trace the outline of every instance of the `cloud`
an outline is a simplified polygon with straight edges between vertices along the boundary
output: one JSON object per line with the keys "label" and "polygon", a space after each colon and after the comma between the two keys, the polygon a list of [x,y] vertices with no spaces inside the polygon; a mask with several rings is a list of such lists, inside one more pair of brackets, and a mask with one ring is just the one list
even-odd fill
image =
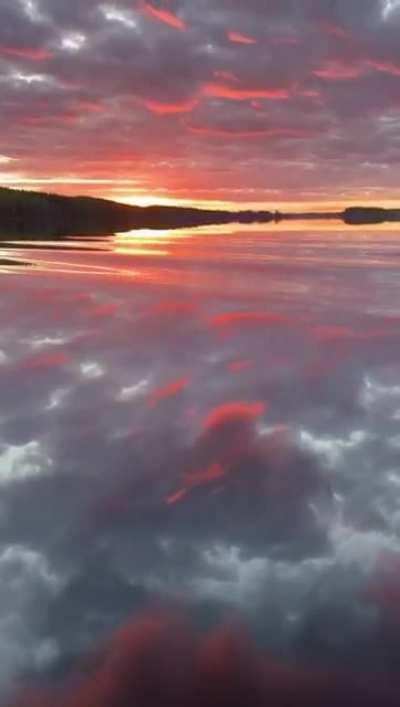
{"label": "cloud", "polygon": [[228,38],[231,42],[239,44],[248,45],[253,45],[257,43],[256,39],[245,34],[238,32],[232,30],[228,32]]}
{"label": "cloud", "polygon": [[151,112],[157,115],[173,115],[179,113],[189,113],[193,111],[197,104],[197,100],[190,100],[180,103],[162,103],[154,101],[146,101],[145,104],[146,108]]}
{"label": "cloud", "polygon": [[390,74],[394,76],[400,76],[400,63],[398,63],[382,60],[369,60],[367,64],[377,71]]}
{"label": "cloud", "polygon": [[185,376],[183,377],[169,382],[157,388],[151,392],[148,398],[148,402],[150,406],[154,406],[161,402],[170,398],[174,398],[178,394],[186,389],[190,383],[190,377]]}
{"label": "cloud", "polygon": [[[133,249],[145,242],[170,257],[135,258],[135,279],[121,275],[121,254],[115,253],[112,269],[97,273],[99,287],[82,274],[61,281],[48,272],[44,278],[1,278],[1,411],[0,588],[0,626],[4,637],[0,674],[2,704],[11,680],[31,679],[52,705],[55,700],[43,684],[57,684],[69,700],[80,695],[70,666],[103,666],[80,656],[92,651],[150,600],[182,601],[205,637],[219,621],[238,612],[260,648],[253,649],[264,665],[264,649],[279,662],[309,666],[315,691],[327,669],[352,667],[364,675],[398,673],[397,577],[379,565],[381,555],[399,553],[399,329],[396,315],[397,281],[393,274],[394,234],[377,240],[368,230],[351,242],[315,230],[304,254],[295,233],[262,238],[250,228],[243,239],[219,234],[130,234]],[[186,24],[186,32],[144,15],[138,5],[121,0],[108,20],[96,1],[41,0],[39,16],[25,5],[0,1],[0,46],[51,53],[44,61],[1,55],[2,166],[14,183],[119,196],[133,193],[246,202],[359,195],[366,188],[374,199],[396,194],[398,111],[398,23],[395,11],[384,21],[377,1],[351,2],[171,2],[162,4]],[[227,41],[230,27],[258,40],[247,47]],[[254,98],[254,90],[288,91],[290,99]],[[230,99],[202,91],[211,84],[236,95]],[[353,693],[336,694],[331,686],[332,702],[349,704]],[[186,297],[180,297],[184,273],[187,280]],[[291,672],[284,683],[299,685]],[[246,259],[246,278],[237,263]]]}
{"label": "cloud", "polygon": [[13,58],[19,59],[23,59],[34,62],[43,62],[48,60],[52,58],[53,54],[50,52],[40,48],[38,49],[27,47],[20,47],[0,46],[0,55]]}
{"label": "cloud", "polygon": [[52,461],[46,454],[37,441],[32,441],[20,446],[14,445],[4,446],[0,445],[0,485],[12,484],[36,476],[47,473],[52,470]]}
{"label": "cloud", "polygon": [[[2,181],[22,186],[51,183],[68,193],[88,192],[112,197],[120,184],[141,189],[141,193],[211,200],[215,199],[216,189],[224,190],[224,199],[248,202],[247,190],[251,188],[251,201],[288,200],[301,190],[300,200],[313,193],[314,199],[364,193],[373,182],[374,194],[396,196],[397,185],[390,166],[397,156],[392,141],[398,106],[396,81],[398,70],[396,12],[388,12],[386,21],[376,0],[367,0],[362,6],[307,3],[294,9],[290,2],[263,7],[255,0],[243,8],[226,2],[216,8],[210,0],[195,6],[185,0],[175,3],[97,3],[91,0],[80,6],[42,0],[40,4],[0,4],[0,28],[2,105],[0,115],[7,146],[6,154],[13,158]],[[236,166],[230,182],[217,176],[216,165],[233,161]],[[46,150],[46,144],[63,144],[57,152]],[[268,175],[268,193],[260,175]],[[160,132],[159,118],[167,117]],[[168,169],[157,169],[159,163],[168,164]],[[89,138],[96,131],[96,144]],[[314,169],[308,167],[312,154]],[[36,141],[29,140],[33,129]]]}
{"label": "cloud", "polygon": [[237,330],[245,327],[250,329],[255,328],[262,328],[274,326],[284,326],[290,323],[287,317],[284,315],[272,312],[254,311],[232,311],[230,312],[224,312],[213,317],[211,321],[211,327],[225,336],[233,334]]}
{"label": "cloud", "polygon": [[208,96],[215,98],[219,98],[237,101],[246,101],[255,99],[284,100],[289,98],[289,93],[287,89],[280,88],[260,89],[256,88],[252,89],[246,88],[242,89],[222,84],[214,83],[208,83],[203,88],[203,93]]}
{"label": "cloud", "polygon": [[398,0],[383,0],[381,1],[382,7],[382,15],[385,21],[391,20],[390,19],[392,14],[396,12],[399,8],[399,4]]}
{"label": "cloud", "polygon": [[45,668],[47,661],[56,655],[56,647],[47,640],[39,641],[33,639],[32,629],[41,612],[40,601],[50,601],[59,586],[59,578],[50,570],[48,560],[40,553],[25,546],[17,545],[9,545],[0,549],[0,587],[1,609],[0,623],[2,631],[2,639],[0,647],[0,685],[8,684],[28,666],[35,665],[39,668]]}
{"label": "cloud", "polygon": [[[257,402],[251,403],[243,401],[225,403],[211,411],[203,421],[202,425],[203,431],[194,453],[193,468],[185,471],[182,481],[183,487],[171,493],[167,499],[168,505],[172,505],[184,499],[194,489],[211,486],[218,487],[227,475],[235,471],[236,464],[240,461],[242,455],[246,455],[254,442],[252,424],[260,416],[265,412],[266,406],[262,403]],[[196,466],[196,458],[199,464],[203,463],[203,468]]]}
{"label": "cloud", "polygon": [[88,361],[80,364],[80,369],[83,376],[89,379],[96,379],[100,378],[105,375],[105,370],[101,364],[95,361]]}
{"label": "cloud", "polygon": [[120,391],[117,399],[122,402],[127,402],[139,397],[145,394],[148,389],[149,385],[149,379],[144,379],[132,386],[123,387]]}
{"label": "cloud", "polygon": [[223,425],[234,425],[238,422],[254,421],[259,416],[265,412],[265,405],[259,402],[251,403],[239,401],[237,402],[230,402],[220,406],[213,410],[204,420],[203,427],[205,431],[211,431]]}
{"label": "cloud", "polygon": [[[7,660],[0,674],[2,703],[13,679],[70,690],[71,666],[99,665],[94,658],[79,659],[99,646],[119,627],[151,603],[183,603],[203,636],[227,617],[238,616],[259,647],[279,662],[309,666],[311,672],[350,666],[364,674],[397,672],[396,629],[386,629],[397,610],[367,595],[369,587],[387,579],[379,564],[380,555],[400,553],[398,493],[399,333],[395,307],[388,317],[386,294],[395,303],[397,281],[391,277],[392,235],[385,244],[368,231],[351,243],[317,231],[308,236],[314,247],[305,255],[294,232],[261,239],[252,228],[240,237],[217,234],[130,234],[135,249],[139,240],[156,240],[161,249],[171,249],[170,259],[134,264],[142,279],[110,278],[107,271],[94,289],[92,277],[76,275],[61,289],[58,276],[21,278],[17,289],[9,278],[0,279],[3,348],[7,357],[0,369],[2,460],[11,468],[10,451],[19,455],[12,479],[3,484],[0,502],[1,553],[14,546],[36,555],[56,582],[34,581],[8,561],[3,575],[7,600],[0,602],[0,618]],[[81,364],[97,365],[106,375],[90,377],[82,375]],[[252,360],[251,366],[232,376],[230,363]],[[191,275],[185,298],[179,297],[183,272]],[[367,249],[376,264],[372,271],[358,249]],[[61,352],[70,360],[66,366],[47,359]],[[205,273],[192,256],[210,259]],[[38,358],[43,362],[33,375],[28,362]],[[148,404],[153,392],[162,395],[155,405]],[[259,165],[257,153],[249,149],[249,160]],[[246,278],[237,263],[246,256]],[[359,283],[377,281],[381,287],[361,287]]]}
{"label": "cloud", "polygon": [[143,12],[150,17],[173,28],[181,30],[185,30],[186,26],[184,22],[179,17],[169,10],[165,8],[161,7],[160,8],[156,7],[150,3],[144,2],[142,6],[143,8]]}
{"label": "cloud", "polygon": [[371,679],[366,679],[348,669],[341,671],[320,671],[302,667],[292,667],[263,655],[247,638],[228,626],[202,636],[186,625],[182,619],[160,613],[146,615],[123,626],[101,650],[93,668],[87,667],[62,685],[60,690],[32,689],[11,700],[6,707],[50,707],[55,698],[67,707],[106,707],[117,702],[122,707],[134,704],[161,707],[166,704],[172,707],[184,704],[220,707],[250,704],[255,707],[267,704],[311,704],[317,707],[350,699],[353,705],[388,707],[397,703],[398,688],[396,682],[383,684]]}
{"label": "cloud", "polygon": [[331,81],[351,80],[360,77],[363,72],[363,68],[355,65],[347,65],[338,60],[333,60],[328,62],[323,66],[314,70],[313,74],[319,78]]}

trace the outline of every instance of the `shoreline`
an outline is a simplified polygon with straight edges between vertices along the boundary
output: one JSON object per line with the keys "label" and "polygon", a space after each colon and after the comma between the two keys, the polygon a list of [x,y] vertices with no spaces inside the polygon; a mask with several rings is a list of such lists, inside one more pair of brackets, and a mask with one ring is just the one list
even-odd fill
{"label": "shoreline", "polygon": [[89,197],[73,197],[30,191],[22,191],[0,187],[0,240],[39,238],[55,240],[78,233],[83,236],[95,237],[106,233],[125,232],[146,228],[157,230],[185,228],[234,223],[245,224],[280,223],[284,221],[298,221],[337,220],[349,225],[370,225],[388,222],[400,222],[400,209],[388,209],[377,207],[351,206],[342,211],[310,212],[287,212],[264,210],[259,211],[245,210],[241,211],[207,210],[170,206],[154,206],[143,207],[126,205],[111,201]]}

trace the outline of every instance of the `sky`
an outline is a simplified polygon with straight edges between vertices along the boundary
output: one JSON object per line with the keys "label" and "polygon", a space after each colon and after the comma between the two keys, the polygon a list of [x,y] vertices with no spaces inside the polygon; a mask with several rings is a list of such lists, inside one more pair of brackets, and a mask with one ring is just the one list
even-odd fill
{"label": "sky", "polygon": [[193,203],[201,205],[254,205],[291,203],[295,205],[371,201],[382,203],[400,198],[396,167],[400,153],[398,118],[400,110],[400,0],[248,0],[244,3],[231,0],[117,0],[108,3],[97,0],[0,0],[0,185],[70,193],[85,193],[132,203]]}

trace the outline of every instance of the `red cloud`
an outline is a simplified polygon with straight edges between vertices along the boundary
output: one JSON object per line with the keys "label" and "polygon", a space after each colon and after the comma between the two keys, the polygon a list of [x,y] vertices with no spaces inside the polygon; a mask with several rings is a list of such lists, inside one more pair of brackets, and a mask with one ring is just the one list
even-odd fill
{"label": "red cloud", "polygon": [[194,487],[199,486],[206,484],[212,483],[217,480],[221,479],[225,475],[225,471],[220,463],[217,462],[212,464],[204,470],[197,471],[186,474],[186,480],[190,487]]}
{"label": "red cloud", "polygon": [[296,129],[272,128],[263,128],[255,127],[249,130],[237,129],[234,125],[230,124],[225,126],[208,127],[208,126],[195,125],[185,122],[185,127],[191,132],[198,135],[211,136],[226,139],[255,139],[263,137],[273,139],[302,139],[310,136],[310,132],[306,130]]}
{"label": "red cloud", "polygon": [[234,327],[246,325],[254,326],[263,325],[280,325],[288,323],[289,320],[283,315],[271,312],[247,311],[233,311],[220,314],[212,318],[211,322],[211,326],[222,331],[226,331]]}
{"label": "red cloud", "polygon": [[230,81],[234,82],[238,82],[239,80],[237,76],[232,72],[227,70],[216,70],[213,74],[215,78],[230,82]]}
{"label": "red cloud", "polygon": [[188,494],[190,490],[197,487],[206,486],[220,480],[225,476],[226,472],[222,465],[218,462],[214,462],[204,469],[185,474],[184,479],[185,486],[172,494],[167,499],[167,504],[172,505],[182,500]]}
{"label": "red cloud", "polygon": [[17,58],[26,59],[32,61],[40,62],[45,61],[53,57],[52,53],[43,49],[39,49],[28,47],[18,47],[2,46],[0,49],[0,54],[4,56],[8,56],[13,58]]}
{"label": "red cloud", "polygon": [[228,366],[228,370],[232,373],[234,374],[238,374],[252,367],[253,363],[250,359],[245,359],[247,360],[240,360],[232,361]]}
{"label": "red cloud", "polygon": [[324,342],[329,342],[337,340],[351,340],[356,338],[355,332],[347,327],[332,325],[325,325],[323,326],[318,326],[313,329],[314,334],[317,340]]}
{"label": "red cloud", "polygon": [[71,362],[70,356],[63,352],[53,353],[33,356],[23,362],[23,368],[35,371],[43,371],[54,368],[63,367],[67,365]]}
{"label": "red cloud", "polygon": [[393,617],[399,620],[400,616],[400,557],[391,553],[384,553],[379,559],[376,565],[374,574],[365,592],[365,598],[390,613]]}
{"label": "red cloud", "polygon": [[281,100],[289,98],[289,93],[287,89],[281,88],[257,89],[240,89],[218,83],[208,83],[203,86],[203,93],[208,96],[216,98],[222,98],[232,100],[243,101],[257,99]]}
{"label": "red cloud", "polygon": [[341,25],[331,21],[325,20],[319,20],[317,23],[318,27],[322,29],[327,34],[337,39],[343,40],[347,40],[351,38],[351,33]]}
{"label": "red cloud", "polygon": [[54,115],[21,116],[17,121],[23,125],[34,126],[62,125],[66,125],[75,124],[79,119],[79,115],[76,113],[64,113],[66,114]]}
{"label": "red cloud", "polygon": [[217,407],[207,416],[203,423],[203,428],[205,432],[209,431],[222,425],[240,422],[251,422],[266,412],[266,404],[259,402],[255,402],[233,401]]}
{"label": "red cloud", "polygon": [[235,130],[235,127],[227,128],[211,128],[197,125],[191,125],[186,123],[185,127],[192,133],[199,135],[209,136],[227,139],[240,138],[249,138],[272,137],[278,136],[287,137],[294,137],[294,131],[286,132],[278,130],[261,129],[246,130],[248,131],[240,130]]}
{"label": "red cloud", "polygon": [[400,65],[392,61],[386,61],[382,59],[364,59],[356,63],[344,62],[338,59],[329,61],[319,68],[313,71],[314,76],[329,81],[337,81],[355,79],[364,74],[369,70],[381,71],[382,73],[389,74],[393,76],[400,76]]}
{"label": "red cloud", "polygon": [[72,678],[66,679],[58,689],[28,690],[8,703],[8,707],[131,707],[242,707],[280,707],[297,705],[301,707],[324,707],[350,704],[354,707],[395,707],[398,703],[398,678],[383,680],[380,674],[362,674],[348,670],[316,670],[309,667],[298,667],[274,660],[256,648],[246,636],[226,627],[199,635],[180,618],[158,614],[134,619],[121,628],[99,652],[91,667],[83,663]]}
{"label": "red cloud", "polygon": [[114,316],[119,309],[121,305],[114,303],[107,303],[95,306],[92,310],[91,314],[95,318],[106,318]]}
{"label": "red cloud", "polygon": [[102,103],[96,101],[86,100],[79,100],[75,103],[77,112],[97,112],[99,113],[103,111]]}
{"label": "red cloud", "polygon": [[153,391],[149,397],[148,402],[150,406],[154,406],[161,401],[175,396],[182,391],[187,387],[190,381],[190,377],[185,377],[172,381],[161,387]]}
{"label": "red cloud", "polygon": [[191,99],[191,100],[174,103],[165,103],[153,101],[150,100],[145,102],[146,108],[151,112],[158,115],[168,115],[182,113],[189,113],[195,108],[199,101]]}
{"label": "red cloud", "polygon": [[180,18],[170,11],[164,8],[158,8],[147,2],[144,2],[142,6],[144,13],[148,16],[176,29],[183,30],[187,29],[186,25]]}
{"label": "red cloud", "polygon": [[167,500],[167,504],[169,505],[173,505],[177,503],[182,500],[186,496],[188,492],[186,488],[182,488],[168,496]]}
{"label": "red cloud", "polygon": [[197,461],[190,470],[183,474],[180,488],[168,496],[166,500],[167,504],[171,506],[183,500],[195,489],[211,486],[220,485],[223,479],[235,473],[238,464],[243,457],[252,451],[254,444],[254,421],[266,411],[265,403],[257,402],[235,401],[224,404],[213,409],[203,421],[202,432],[194,451],[194,457]]}
{"label": "red cloud", "polygon": [[153,316],[172,316],[191,315],[197,311],[198,307],[195,303],[179,301],[170,300],[168,301],[162,301],[153,306],[148,313]]}
{"label": "red cloud", "polygon": [[348,80],[360,77],[364,72],[363,67],[356,64],[348,64],[335,60],[327,62],[320,68],[313,71],[313,74],[318,77],[329,81]]}
{"label": "red cloud", "polygon": [[400,64],[395,64],[394,62],[379,60],[368,60],[367,63],[370,67],[378,71],[391,74],[395,76],[400,76]]}
{"label": "red cloud", "polygon": [[228,37],[231,42],[246,45],[253,45],[257,43],[256,39],[248,35],[243,34],[235,31],[229,31],[228,33]]}

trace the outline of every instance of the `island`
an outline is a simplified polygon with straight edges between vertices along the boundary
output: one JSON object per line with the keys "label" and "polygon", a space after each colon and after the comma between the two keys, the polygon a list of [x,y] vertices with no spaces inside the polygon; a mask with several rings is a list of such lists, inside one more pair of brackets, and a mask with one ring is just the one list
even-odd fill
{"label": "island", "polygon": [[400,222],[400,209],[388,209],[373,207],[354,206],[346,209],[343,213],[343,219],[345,223],[354,225],[361,224],[377,224],[385,222]]}

